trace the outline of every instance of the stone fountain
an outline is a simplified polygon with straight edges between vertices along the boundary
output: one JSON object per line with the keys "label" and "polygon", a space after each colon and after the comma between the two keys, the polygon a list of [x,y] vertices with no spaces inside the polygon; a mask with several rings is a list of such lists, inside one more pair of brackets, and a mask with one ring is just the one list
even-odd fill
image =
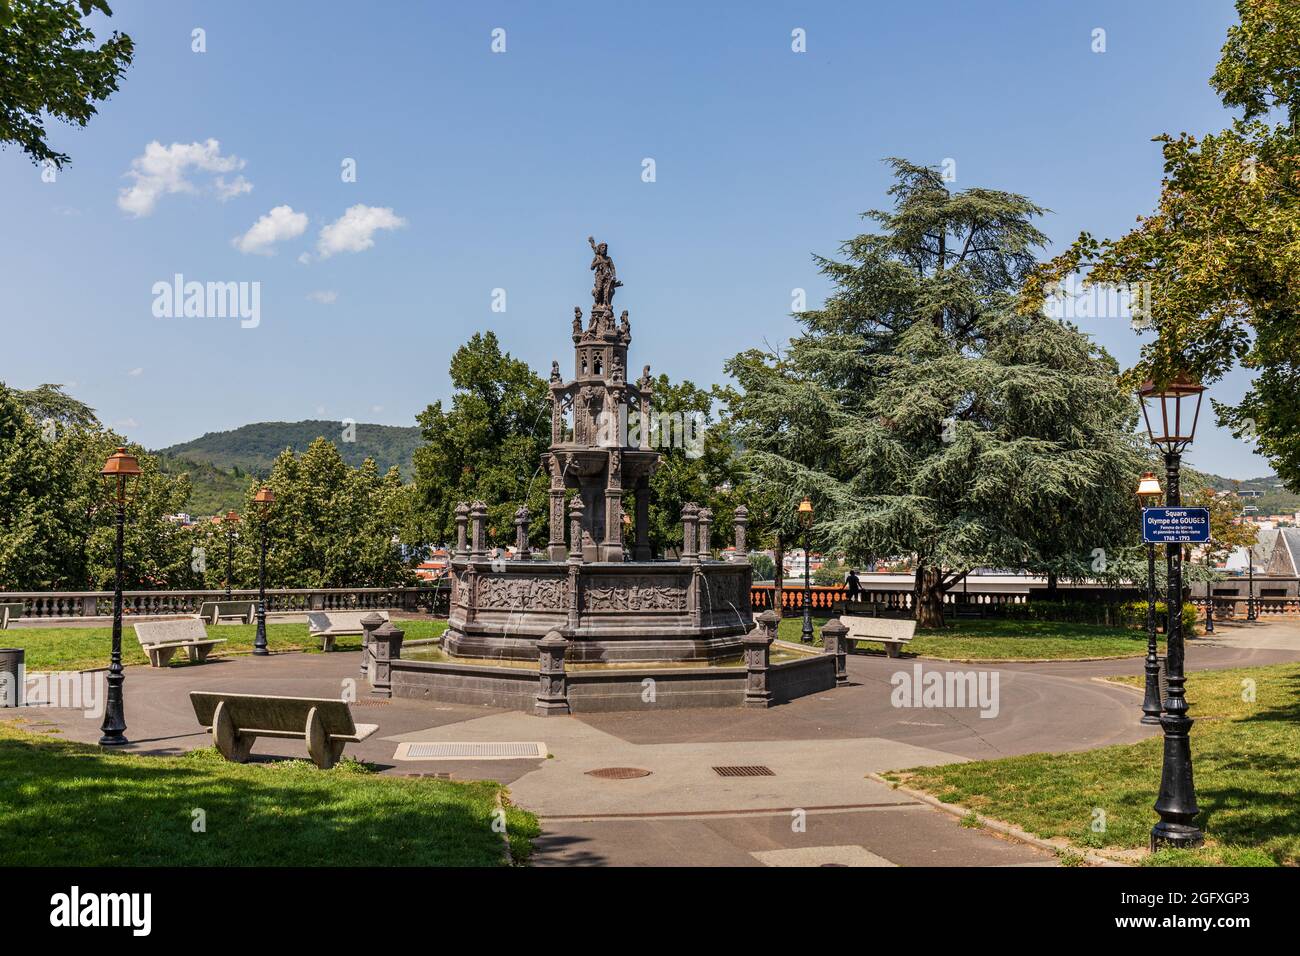
{"label": "stone fountain", "polygon": [[442,647],[459,658],[538,660],[538,640],[554,631],[569,641],[569,661],[704,662],[740,654],[742,637],[754,627],[750,602],[751,569],[744,540],[747,517],[743,508],[737,511],[735,560],[724,562],[709,558],[712,513],[691,503],[682,510],[683,540],[679,558],[664,561],[652,554],[649,538],[650,479],[662,456],[652,446],[650,365],[635,383],[626,380],[631,329],[627,310],[616,321],[612,301],[619,283],[606,245],[591,238],[595,284],[588,322],[577,307],[572,320],[573,378],[565,381],[555,361],[550,374],[551,444],[541,463],[549,479],[548,542],[543,560],[535,560],[528,547],[530,514],[523,507],[516,513],[517,547],[512,560],[489,560],[485,531],[486,507],[480,502],[460,504],[456,511],[457,543],[449,568],[453,586],[449,624]]}
{"label": "stone fountain", "polygon": [[515,513],[516,549],[510,560],[488,555],[486,505],[464,502],[456,508],[456,545],[449,565],[452,591],[448,628],[438,646],[404,648],[400,629],[368,631],[363,656],[374,695],[517,709],[545,716],[583,712],[698,707],[768,707],[847,683],[843,626],[826,625],[822,652],[776,643],[779,617],[770,610],[753,620],[746,541],[747,511],[736,509],[734,560],[711,559],[712,513],[692,503],[682,508],[682,546],[676,558],[655,557],[649,539],[650,479],[661,459],[650,428],[652,387],[648,364],[636,383],[626,381],[631,330],[626,310],[616,321],[612,301],[619,283],[606,246],[589,237],[595,283],[590,316],[575,308],[572,328],[573,376],[566,381],[555,361],[550,374],[551,443],[540,464],[549,480],[548,539],[544,554],[529,551],[530,512],[522,507]]}

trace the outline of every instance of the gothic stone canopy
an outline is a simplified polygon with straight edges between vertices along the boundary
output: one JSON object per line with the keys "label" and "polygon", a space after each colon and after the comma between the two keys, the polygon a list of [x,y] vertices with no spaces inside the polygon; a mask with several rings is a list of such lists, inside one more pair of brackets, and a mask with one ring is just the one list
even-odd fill
{"label": "gothic stone canopy", "polygon": [[[652,390],[648,364],[637,382],[627,382],[627,362],[631,333],[627,310],[615,321],[612,300],[619,283],[606,244],[589,239],[594,255],[590,269],[596,274],[589,320],[584,324],[581,308],[575,307],[573,320],[574,378],[564,381],[558,362],[553,362],[550,380],[552,415],[551,446],[542,461],[550,476],[548,556],[553,560],[566,559],[564,502],[566,488],[577,488],[582,506],[580,513],[581,556],[584,561],[620,562],[624,560],[625,511],[635,510],[635,544],[628,540],[628,551],[636,561],[652,559],[648,536],[649,506],[649,477],[659,462],[659,454],[650,448],[648,423]],[[629,443],[629,433],[638,437],[635,445]]]}

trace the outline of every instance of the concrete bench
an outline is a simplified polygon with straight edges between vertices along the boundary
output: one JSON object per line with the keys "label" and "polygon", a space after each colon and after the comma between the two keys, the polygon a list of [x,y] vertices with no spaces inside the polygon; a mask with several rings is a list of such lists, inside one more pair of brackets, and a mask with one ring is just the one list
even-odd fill
{"label": "concrete bench", "polygon": [[886,618],[845,616],[839,620],[848,630],[846,637],[848,651],[854,650],[856,641],[870,641],[883,643],[888,656],[892,658],[899,657],[902,646],[913,639],[915,628],[915,621]]}
{"label": "concrete bench", "polygon": [[251,624],[255,622],[256,612],[256,601],[240,600],[238,601],[225,601],[203,602],[198,613],[198,618],[205,623],[215,625],[224,623],[245,624]]}
{"label": "concrete bench", "polygon": [[200,691],[191,691],[190,698],[198,722],[209,729],[218,750],[226,759],[242,763],[248,760],[253,745],[258,737],[306,740],[309,757],[321,770],[331,769],[338,761],[347,743],[363,741],[377,730],[377,725],[354,723],[348,703],[338,699],[315,699]]}
{"label": "concrete bench", "polygon": [[342,636],[362,635],[364,631],[360,621],[372,613],[377,614],[386,621],[390,619],[387,611],[364,611],[314,611],[308,613],[309,635],[321,637],[321,646],[323,651],[333,651],[335,644],[335,637]]}
{"label": "concrete bench", "polygon": [[24,605],[21,603],[0,603],[0,630],[7,629],[11,620],[15,620],[22,616]]}
{"label": "concrete bench", "polygon": [[175,620],[135,623],[134,627],[137,639],[148,656],[152,667],[166,667],[178,649],[185,649],[192,662],[204,662],[213,647],[227,640],[208,638],[203,622],[193,617]]}

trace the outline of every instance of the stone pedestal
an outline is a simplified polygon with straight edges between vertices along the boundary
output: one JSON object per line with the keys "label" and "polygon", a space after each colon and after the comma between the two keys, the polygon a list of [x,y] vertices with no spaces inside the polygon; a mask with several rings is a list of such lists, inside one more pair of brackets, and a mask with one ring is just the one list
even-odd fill
{"label": "stone pedestal", "polygon": [[834,655],[835,661],[836,685],[842,686],[848,683],[846,658],[847,654],[847,640],[848,628],[837,619],[833,619],[822,627],[823,652],[828,655]]}
{"label": "stone pedestal", "polygon": [[385,619],[375,612],[371,613],[359,620],[363,630],[362,639],[361,659],[360,672],[362,677],[366,676],[368,672],[371,652],[370,643],[372,633],[385,623]]}
{"label": "stone pedestal", "polygon": [[567,715],[570,711],[567,695],[565,659],[569,643],[557,631],[553,631],[537,643],[539,667],[539,688],[536,700],[535,715],[540,716]]}
{"label": "stone pedestal", "polygon": [[388,621],[370,633],[371,660],[370,669],[371,697],[391,698],[391,662],[399,658],[405,633]]}
{"label": "stone pedestal", "polygon": [[762,627],[756,627],[743,638],[744,658],[747,674],[745,696],[743,705],[748,708],[770,708],[773,703],[773,696],[768,684],[771,639]]}

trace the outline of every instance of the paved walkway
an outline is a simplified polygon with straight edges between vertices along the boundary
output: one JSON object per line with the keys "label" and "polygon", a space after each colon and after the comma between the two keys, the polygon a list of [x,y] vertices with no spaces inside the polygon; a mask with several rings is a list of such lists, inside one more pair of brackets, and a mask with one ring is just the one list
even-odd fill
{"label": "paved walkway", "polygon": [[[513,801],[540,814],[544,830],[535,859],[537,865],[1054,865],[1053,855],[976,830],[867,778],[869,772],[1041,751],[1066,751],[1136,741],[1160,731],[1138,725],[1140,696],[1135,690],[1101,682],[1096,677],[1141,672],[1141,659],[1079,663],[967,665],[856,655],[849,659],[851,686],[767,710],[687,710],[546,718],[486,708],[400,700],[370,701],[358,681],[357,719],[381,725],[377,734],[347,751],[391,774],[450,773],[454,779],[495,779],[510,786]],[[196,688],[285,695],[339,697],[357,676],[357,653],[322,655],[287,653],[263,659],[236,657],[176,669],[129,668],[125,687],[131,751],[172,754],[209,744],[208,734],[197,726],[186,695]],[[925,671],[986,671],[999,677],[999,710],[984,718],[977,709],[902,709],[891,705],[891,675],[918,665]],[[1300,659],[1300,621],[1221,627],[1212,640],[1197,640],[1188,647],[1188,669],[1238,667]],[[549,760],[396,761],[395,749],[403,741],[542,741]],[[65,709],[27,708],[23,716],[87,743],[99,739],[98,719]],[[257,757],[305,756],[301,741],[259,740]],[[632,779],[597,779],[589,771],[612,767],[635,767],[651,773]],[[765,766],[772,776],[722,777],[715,766]]]}

